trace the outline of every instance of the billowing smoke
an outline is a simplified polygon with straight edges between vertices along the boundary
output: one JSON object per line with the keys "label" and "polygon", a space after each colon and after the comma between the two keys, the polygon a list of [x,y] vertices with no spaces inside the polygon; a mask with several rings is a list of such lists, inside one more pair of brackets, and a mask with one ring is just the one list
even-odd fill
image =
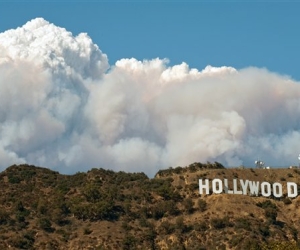
{"label": "billowing smoke", "polygon": [[195,162],[217,161],[227,166],[237,166],[242,164],[250,166],[259,158],[272,166],[285,166],[297,163],[297,158],[300,151],[300,85],[289,77],[270,72],[266,69],[248,68],[237,70],[231,67],[214,67],[208,66],[203,70],[192,69],[185,63],[170,67],[166,59],[158,59],[139,61],[133,58],[120,60],[110,66],[106,55],[95,45],[87,34],[73,35],[64,29],[57,27],[41,18],[37,18],[14,30],[9,30],[0,34],[0,164],[2,170],[12,164],[24,162],[51,168],[64,173],[72,173],[96,167],[134,172],[143,171],[152,177],[159,169],[186,165]]}

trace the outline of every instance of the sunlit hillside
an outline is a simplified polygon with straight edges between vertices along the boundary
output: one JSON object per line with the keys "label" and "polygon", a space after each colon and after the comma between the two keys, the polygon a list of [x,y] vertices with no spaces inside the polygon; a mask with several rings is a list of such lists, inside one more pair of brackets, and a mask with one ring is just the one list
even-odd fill
{"label": "sunlit hillside", "polygon": [[279,182],[285,188],[286,182],[293,182],[299,185],[300,171],[296,169],[247,169],[225,168],[219,163],[195,163],[185,167],[177,167],[159,171],[154,178],[150,180],[144,173],[126,173],[94,168],[86,173],[77,173],[73,175],[63,175],[45,168],[26,165],[12,166],[0,174],[0,249],[136,249],[238,249],[298,249],[300,233],[300,197],[288,198],[285,191],[280,198],[249,195],[225,194],[227,193],[199,195],[199,179],[215,179],[226,180],[240,179],[271,183]]}

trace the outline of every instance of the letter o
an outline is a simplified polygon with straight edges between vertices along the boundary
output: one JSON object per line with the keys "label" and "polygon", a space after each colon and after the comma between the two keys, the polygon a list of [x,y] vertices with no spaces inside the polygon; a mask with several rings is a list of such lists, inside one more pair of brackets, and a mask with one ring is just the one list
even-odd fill
{"label": "letter o", "polygon": [[[213,193],[219,194],[222,193],[223,189],[223,185],[221,180],[219,179],[214,179],[212,182],[212,187]],[[217,184],[218,182],[218,186]]]}
{"label": "letter o", "polygon": [[[262,182],[261,185],[261,190],[262,196],[267,197],[269,197],[271,194],[271,187],[270,183],[266,182]],[[267,191],[266,192],[265,187],[267,187]]]}
{"label": "letter o", "polygon": [[[277,183],[273,183],[273,195],[278,198],[281,197],[282,197],[282,184],[280,183],[275,182]],[[278,187],[278,191],[277,193],[277,189]]]}

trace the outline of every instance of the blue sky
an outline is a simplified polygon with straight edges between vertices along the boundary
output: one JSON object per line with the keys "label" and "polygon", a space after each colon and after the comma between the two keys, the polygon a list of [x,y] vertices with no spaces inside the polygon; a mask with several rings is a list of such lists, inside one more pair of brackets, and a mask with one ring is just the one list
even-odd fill
{"label": "blue sky", "polygon": [[220,66],[231,66],[238,69],[250,66],[265,67],[271,71],[291,76],[293,79],[300,80],[300,73],[299,69],[300,61],[300,36],[299,32],[300,20],[299,10],[300,2],[292,1],[211,1],[194,1],[184,2],[158,1],[151,3],[144,1],[115,1],[111,2],[87,1],[65,1],[61,2],[47,1],[12,1],[8,2],[0,1],[0,32],[21,26],[33,18],[42,17],[58,26],[63,27],[75,35],[85,31],[108,57],[110,64],[114,64],[117,59],[134,57],[140,60],[156,58],[168,58],[171,65],[178,64],[184,61],[191,67],[201,70],[207,65]]}

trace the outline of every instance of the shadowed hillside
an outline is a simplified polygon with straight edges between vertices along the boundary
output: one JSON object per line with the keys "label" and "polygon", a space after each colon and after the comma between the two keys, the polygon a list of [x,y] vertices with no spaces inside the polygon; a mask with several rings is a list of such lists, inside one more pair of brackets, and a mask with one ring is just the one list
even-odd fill
{"label": "shadowed hillside", "polygon": [[159,171],[153,179],[149,179],[144,173],[126,173],[94,168],[86,173],[77,173],[73,175],[63,175],[45,168],[26,165],[12,166],[0,174],[0,249],[173,249],[298,249],[300,233],[300,197],[288,198],[285,191],[280,198],[231,194],[223,193],[219,194],[199,195],[198,179],[239,179],[273,183],[278,182],[282,184],[284,191],[288,180],[300,184],[300,171],[296,169],[226,169],[218,162],[206,164],[195,163],[185,167],[171,168]]}

